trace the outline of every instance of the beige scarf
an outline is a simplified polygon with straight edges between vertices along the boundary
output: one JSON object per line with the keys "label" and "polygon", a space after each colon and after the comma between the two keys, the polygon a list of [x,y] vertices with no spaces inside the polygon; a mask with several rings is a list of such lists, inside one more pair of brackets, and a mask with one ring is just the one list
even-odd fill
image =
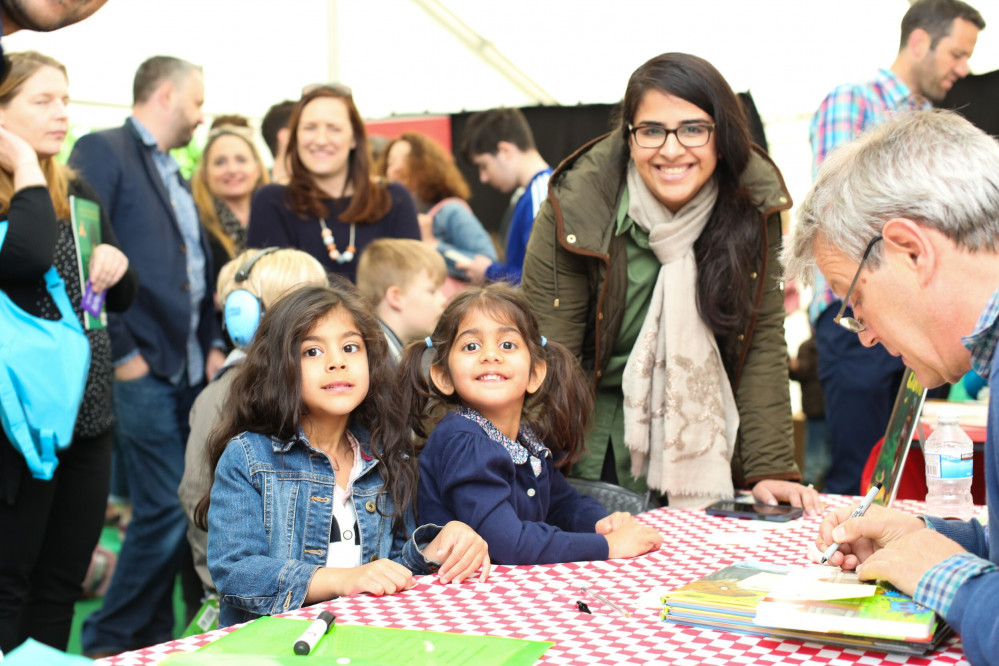
{"label": "beige scarf", "polygon": [[649,487],[667,493],[671,507],[698,506],[712,499],[733,497],[730,463],[739,423],[736,404],[714,335],[697,310],[697,272],[693,246],[707,222],[718,196],[717,183],[709,179],[692,200],[674,214],[653,196],[630,161],[628,171],[629,216],[649,235],[650,247],[662,264],[657,278],[648,312],[623,373],[625,442],[632,454],[632,473],[637,479],[645,474]]}

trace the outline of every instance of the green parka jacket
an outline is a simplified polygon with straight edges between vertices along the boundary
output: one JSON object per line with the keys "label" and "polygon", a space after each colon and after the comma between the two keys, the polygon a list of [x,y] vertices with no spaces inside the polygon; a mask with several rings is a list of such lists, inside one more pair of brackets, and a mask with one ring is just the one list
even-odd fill
{"label": "green parka jacket", "polygon": [[[549,193],[534,224],[525,257],[522,288],[545,336],[566,345],[579,359],[597,386],[611,354],[623,319],[627,279],[625,240],[615,234],[615,222],[630,152],[619,130],[585,144],[556,169],[549,183]],[[716,338],[740,414],[740,427],[732,462],[735,487],[748,487],[765,478],[800,480],[794,460],[784,321],[785,316],[779,257],[782,241],[780,213],[792,205],[778,169],[760,149],[753,154],[740,182],[757,200],[767,244],[748,279],[757,281],[754,313],[741,333]]]}

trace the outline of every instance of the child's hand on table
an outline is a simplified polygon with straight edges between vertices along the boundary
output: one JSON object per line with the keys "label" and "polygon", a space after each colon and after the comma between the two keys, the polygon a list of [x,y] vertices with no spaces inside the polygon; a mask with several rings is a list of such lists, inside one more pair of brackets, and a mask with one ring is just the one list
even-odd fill
{"label": "child's hand on table", "polygon": [[341,568],[322,567],[318,569],[310,582],[309,588],[305,601],[306,605],[321,601],[325,601],[336,597],[364,593],[380,596],[410,589],[414,584],[412,572],[403,565],[388,559],[380,559],[357,567]]}
{"label": "child's hand on table", "polygon": [[615,512],[600,520],[595,525],[595,533],[606,535],[611,533],[634,520],[631,514],[627,512]]}
{"label": "child's hand on table", "polygon": [[476,571],[481,570],[479,581],[483,582],[487,580],[490,569],[490,561],[487,543],[470,526],[458,521],[448,522],[438,535],[425,549],[425,555],[441,563],[437,574],[444,584],[453,581],[460,582],[472,576]]}
{"label": "child's hand on table", "polygon": [[608,542],[608,557],[612,559],[634,557],[659,548],[662,542],[662,535],[653,528],[642,524],[629,514],[622,512],[617,512],[597,522],[594,530],[604,535]]}

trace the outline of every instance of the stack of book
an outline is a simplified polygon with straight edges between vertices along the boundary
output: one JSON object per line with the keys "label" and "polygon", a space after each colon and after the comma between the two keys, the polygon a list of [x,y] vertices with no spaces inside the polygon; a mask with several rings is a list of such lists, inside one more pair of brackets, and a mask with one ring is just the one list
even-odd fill
{"label": "stack of book", "polygon": [[921,606],[909,597],[888,586],[859,583],[856,575],[828,567],[782,567],[753,562],[739,562],[663,595],[662,619],[681,624],[828,644],[857,649],[873,649],[911,654],[924,654],[934,649],[951,634],[950,628],[931,611]]}

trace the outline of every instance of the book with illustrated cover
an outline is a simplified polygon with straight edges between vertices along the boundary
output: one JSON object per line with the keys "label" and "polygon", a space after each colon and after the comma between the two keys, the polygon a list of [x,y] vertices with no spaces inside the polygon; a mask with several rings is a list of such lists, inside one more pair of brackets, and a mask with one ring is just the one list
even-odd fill
{"label": "book with illustrated cover", "polygon": [[[84,295],[84,301],[90,295],[89,284],[89,268],[91,257],[95,248],[102,243],[100,207],[94,202],[75,196],[70,196],[71,220],[73,227],[79,269],[80,293]],[[107,328],[106,313],[103,307],[103,297],[101,296],[99,306],[91,312],[86,305],[82,304],[84,323],[86,330],[95,330]]]}
{"label": "book with illustrated cover", "polygon": [[[895,640],[928,642],[932,640],[939,623],[935,612],[922,606],[910,597],[888,586],[860,584],[856,574],[827,567],[809,567],[790,571],[786,581],[777,587],[757,605],[754,622],[759,626]],[[843,596],[835,592],[836,588],[843,585],[858,588],[873,588],[864,596]]]}
{"label": "book with illustrated cover", "polygon": [[786,574],[786,567],[768,565],[755,562],[739,562],[690,583],[670,592],[663,597],[664,611],[664,618],[670,609],[714,609],[752,618],[757,605]]}
{"label": "book with illustrated cover", "polygon": [[[830,567],[786,567],[746,561],[736,563],[663,595],[662,619],[670,622],[731,632],[807,641],[856,649],[878,649],[888,652],[924,654],[934,649],[952,633],[947,625],[936,618],[935,614],[899,592],[876,585],[859,583],[855,575]],[[819,613],[805,608],[823,609]]]}
{"label": "book with illustrated cover", "polygon": [[875,499],[876,503],[886,506],[891,506],[897,492],[901,476],[912,440],[920,426],[919,416],[926,396],[926,390],[918,381],[914,373],[910,368],[906,368],[896,399],[869,484],[882,483],[882,489]]}

